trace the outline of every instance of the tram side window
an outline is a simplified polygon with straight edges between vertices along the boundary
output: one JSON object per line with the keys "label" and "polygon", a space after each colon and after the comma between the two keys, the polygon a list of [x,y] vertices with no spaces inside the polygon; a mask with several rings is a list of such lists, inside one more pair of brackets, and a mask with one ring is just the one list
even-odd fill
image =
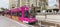
{"label": "tram side window", "polygon": [[27,11],[24,12],[24,17],[28,18],[29,14],[29,12]]}
{"label": "tram side window", "polygon": [[9,12],[5,13],[8,14],[8,13]]}
{"label": "tram side window", "polygon": [[16,16],[16,13],[12,12],[12,15],[15,16]]}
{"label": "tram side window", "polygon": [[8,14],[11,15],[11,13]]}
{"label": "tram side window", "polygon": [[11,13],[7,12],[8,15],[11,15]]}
{"label": "tram side window", "polygon": [[18,12],[17,11],[17,16],[23,17],[22,16],[22,11]]}

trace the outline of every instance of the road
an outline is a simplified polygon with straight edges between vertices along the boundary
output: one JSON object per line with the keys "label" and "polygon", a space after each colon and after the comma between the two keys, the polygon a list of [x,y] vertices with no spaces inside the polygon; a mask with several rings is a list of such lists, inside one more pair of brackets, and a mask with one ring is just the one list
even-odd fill
{"label": "road", "polygon": [[18,22],[11,21],[9,18],[2,16],[0,16],[0,27],[24,27],[24,26],[27,27],[24,25],[22,26],[22,24],[18,24]]}
{"label": "road", "polygon": [[[17,22],[19,22],[11,21],[12,20],[4,16],[0,16],[0,27],[29,27],[28,25],[25,25]],[[48,15],[48,17],[47,18],[51,18],[51,16],[55,19],[55,18],[57,18],[57,17],[55,17],[56,15]],[[44,19],[45,16],[43,16],[41,15],[40,17]],[[39,25],[32,25],[36,27],[39,27]],[[60,15],[57,15],[57,16],[60,16]],[[51,20],[49,20],[50,22]],[[39,16],[38,17],[39,17]],[[54,17],[53,16],[54,16]],[[39,19],[39,18],[38,18]],[[47,20],[48,20],[48,19]],[[23,26],[22,25],[23,25]],[[31,26],[30,26],[31,27]]]}

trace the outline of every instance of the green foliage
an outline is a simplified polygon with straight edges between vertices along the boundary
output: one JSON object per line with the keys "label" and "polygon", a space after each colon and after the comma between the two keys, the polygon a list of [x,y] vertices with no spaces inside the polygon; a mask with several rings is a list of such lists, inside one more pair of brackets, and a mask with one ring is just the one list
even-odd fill
{"label": "green foliage", "polygon": [[1,10],[6,10],[3,8],[1,8]]}

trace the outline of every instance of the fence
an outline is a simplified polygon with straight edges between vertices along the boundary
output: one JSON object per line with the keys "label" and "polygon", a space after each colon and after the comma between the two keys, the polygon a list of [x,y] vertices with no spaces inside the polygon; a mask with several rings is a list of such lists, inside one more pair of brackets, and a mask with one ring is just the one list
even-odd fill
{"label": "fence", "polygon": [[[36,18],[37,20],[42,21],[45,23],[45,22],[50,23],[51,25],[48,25],[49,27],[53,27],[53,26],[51,26],[51,25],[54,24],[54,27],[56,27],[59,26],[60,27],[60,15],[54,15],[53,13],[52,15],[36,15]],[[52,23],[52,24],[51,24]]]}

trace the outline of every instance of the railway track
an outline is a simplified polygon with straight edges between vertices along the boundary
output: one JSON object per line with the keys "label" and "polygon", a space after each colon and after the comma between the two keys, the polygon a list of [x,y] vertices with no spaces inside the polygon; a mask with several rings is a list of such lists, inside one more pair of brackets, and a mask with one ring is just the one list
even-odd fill
{"label": "railway track", "polygon": [[40,21],[39,24],[37,21],[36,23],[31,26],[37,27],[41,27]]}
{"label": "railway track", "polygon": [[36,27],[40,27],[40,25],[36,24],[32,26]]}

